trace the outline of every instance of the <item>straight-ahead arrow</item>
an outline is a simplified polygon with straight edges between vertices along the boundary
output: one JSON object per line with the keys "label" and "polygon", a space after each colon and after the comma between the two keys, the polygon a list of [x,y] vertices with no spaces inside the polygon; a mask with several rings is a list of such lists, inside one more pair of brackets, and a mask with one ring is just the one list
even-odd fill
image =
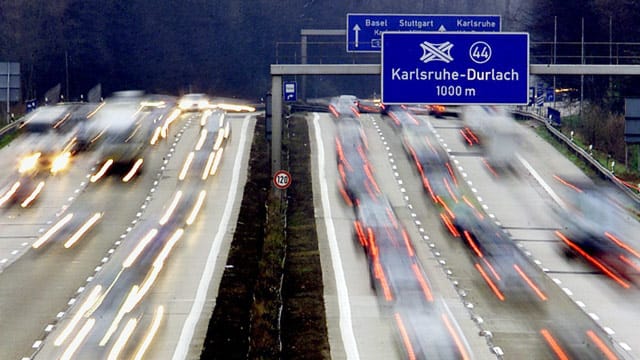
{"label": "straight-ahead arrow", "polygon": [[355,33],[355,47],[358,48],[359,44],[359,32],[361,29],[358,25],[357,23],[353,28],[353,29]]}

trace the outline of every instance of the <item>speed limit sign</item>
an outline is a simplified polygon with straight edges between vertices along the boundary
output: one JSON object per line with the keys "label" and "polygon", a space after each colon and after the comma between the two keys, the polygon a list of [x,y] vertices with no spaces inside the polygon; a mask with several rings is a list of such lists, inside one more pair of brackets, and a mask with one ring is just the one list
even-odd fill
{"label": "speed limit sign", "polygon": [[279,170],[274,174],[273,181],[273,182],[276,188],[280,189],[284,189],[288,188],[291,184],[292,179],[291,175],[288,171],[284,170]]}

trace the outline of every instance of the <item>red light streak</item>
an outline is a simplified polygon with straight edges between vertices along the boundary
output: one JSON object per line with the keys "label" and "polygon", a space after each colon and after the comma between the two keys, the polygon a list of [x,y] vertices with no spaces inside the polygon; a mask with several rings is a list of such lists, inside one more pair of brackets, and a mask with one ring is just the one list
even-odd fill
{"label": "red light streak", "polygon": [[517,264],[512,265],[518,273],[524,280],[534,291],[537,295],[542,301],[546,301],[547,299],[546,295],[539,289],[536,285],[521,269]]}
{"label": "red light streak", "polygon": [[500,281],[501,279],[501,278],[489,261],[485,258],[482,258],[482,259],[489,269],[495,278],[496,280]]}
{"label": "red light streak", "polygon": [[378,260],[377,258],[373,260],[374,262],[374,272],[375,276],[379,281],[383,291],[384,296],[386,301],[392,301],[393,299],[393,295],[390,288],[388,283],[381,265]]}
{"label": "red light streak", "polygon": [[564,185],[570,188],[579,193],[583,192],[581,189],[565,180],[556,175],[552,176],[558,181]]}
{"label": "red light streak", "polygon": [[608,360],[617,360],[618,358],[609,347],[605,344],[603,340],[598,337],[592,330],[588,330],[586,333],[587,335],[593,342],[602,352]]}
{"label": "red light streak", "polygon": [[428,285],[426,280],[423,275],[420,268],[419,267],[416,263],[412,263],[412,269],[415,274],[418,281],[421,287],[427,301],[432,302],[433,300],[433,295]]}
{"label": "red light streak", "polygon": [[568,360],[570,359],[555,339],[547,329],[541,329],[540,332],[543,337],[554,353],[558,359],[559,360]]}
{"label": "red light streak", "polygon": [[394,313],[394,318],[398,327],[399,332],[408,355],[408,359],[415,360],[416,356],[411,343],[407,332],[401,317],[398,313]]}
{"label": "red light streak", "polygon": [[505,299],[504,295],[502,294],[495,284],[491,280],[482,268],[477,262],[475,266],[481,275],[487,283],[491,289],[498,298],[500,301],[504,301]]}
{"label": "red light streak", "polygon": [[473,240],[469,232],[465,230],[464,232],[463,232],[469,244],[478,257],[483,258],[483,254],[482,253],[476,244]]}
{"label": "red light streak", "polygon": [[446,314],[442,314],[442,318],[448,331],[452,337],[461,355],[462,359],[467,360],[471,359],[466,350],[464,345],[458,333],[453,326],[450,321]]}
{"label": "red light streak", "polygon": [[640,272],[640,267],[632,261],[623,255],[621,255],[619,256],[621,260],[633,268],[636,272]]}
{"label": "red light streak", "polygon": [[442,218],[443,222],[450,232],[454,237],[460,237],[460,233],[457,230],[453,225],[448,217],[443,213],[441,213],[440,216]]}
{"label": "red light streak", "polygon": [[492,173],[494,177],[498,178],[499,176],[498,174],[485,158],[483,158],[482,161],[490,172]]}
{"label": "red light streak", "polygon": [[610,232],[605,232],[605,236],[607,237],[620,247],[626,250],[635,256],[635,257],[640,258],[640,253],[629,245],[625,243],[612,234],[608,233]]}

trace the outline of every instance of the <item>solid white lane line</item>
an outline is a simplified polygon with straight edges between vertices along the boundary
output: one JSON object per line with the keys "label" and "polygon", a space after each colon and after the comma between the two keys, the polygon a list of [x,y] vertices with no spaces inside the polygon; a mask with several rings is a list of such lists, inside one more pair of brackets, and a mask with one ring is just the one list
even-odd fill
{"label": "solid white lane line", "polygon": [[317,149],[320,185],[323,214],[322,215],[325,224],[332,261],[332,265],[336,283],[336,287],[339,311],[339,321],[342,340],[346,353],[347,359],[360,359],[359,354],[353,330],[348,291],[343,268],[334,225],[332,221],[332,216],[328,194],[327,181],[325,171],[325,157],[323,141],[320,135],[319,117],[317,113],[314,113],[313,123]]}

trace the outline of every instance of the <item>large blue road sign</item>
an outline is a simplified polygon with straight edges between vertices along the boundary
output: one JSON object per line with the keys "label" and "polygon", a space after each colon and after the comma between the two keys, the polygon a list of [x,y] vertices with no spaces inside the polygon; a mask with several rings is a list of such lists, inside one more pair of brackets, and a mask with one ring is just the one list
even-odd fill
{"label": "large blue road sign", "polygon": [[527,104],[529,91],[529,33],[413,32],[386,32],[382,34],[381,79],[382,102],[386,104],[420,103],[441,104]]}
{"label": "large blue road sign", "polygon": [[497,15],[426,15],[374,14],[347,14],[347,52],[381,52],[381,34],[386,31],[450,31],[499,32],[501,28],[501,17]]}

